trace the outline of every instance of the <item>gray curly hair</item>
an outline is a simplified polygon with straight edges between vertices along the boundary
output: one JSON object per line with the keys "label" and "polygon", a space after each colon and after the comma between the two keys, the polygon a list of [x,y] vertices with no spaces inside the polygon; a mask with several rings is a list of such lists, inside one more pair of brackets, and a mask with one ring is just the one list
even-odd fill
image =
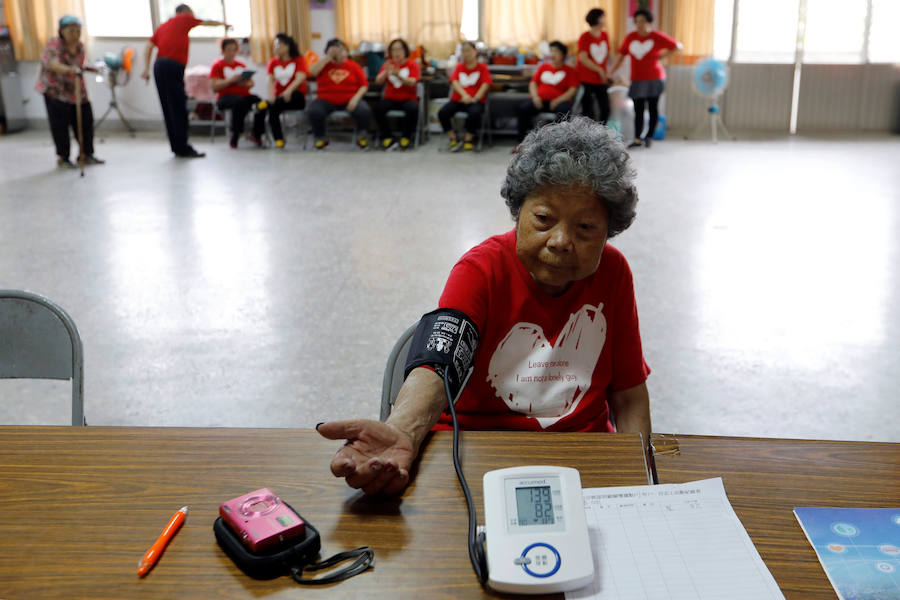
{"label": "gray curly hair", "polygon": [[591,190],[604,203],[609,215],[608,238],[625,231],[634,221],[638,196],[634,181],[635,173],[624,145],[615,131],[588,118],[578,116],[566,121],[544,126],[532,131],[519,146],[516,154],[509,164],[501,192],[514,220],[518,219],[521,207],[528,196],[540,188],[550,186],[582,186]]}

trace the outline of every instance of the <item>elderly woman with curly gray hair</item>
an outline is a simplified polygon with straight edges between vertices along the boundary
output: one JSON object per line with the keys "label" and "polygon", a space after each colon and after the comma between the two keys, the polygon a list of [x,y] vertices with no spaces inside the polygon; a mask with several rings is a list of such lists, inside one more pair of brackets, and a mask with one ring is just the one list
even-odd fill
{"label": "elderly woman with curly gray hair", "polygon": [[[614,132],[588,118],[578,117],[530,132],[511,161],[501,191],[515,223],[513,230],[490,238],[468,251],[452,270],[439,301],[439,309],[456,311],[474,324],[478,334],[471,375],[454,406],[460,428],[490,430],[637,432],[647,439],[651,426],[646,380],[650,372],[642,352],[632,274],[624,255],[606,242],[628,228],[634,220],[638,197],[628,153]],[[449,428],[451,423],[443,379],[427,364],[410,370],[387,421],[353,420],[322,423],[316,429],[326,438],[348,440],[331,461],[332,474],[367,493],[399,494],[409,482],[411,466],[429,430]]]}

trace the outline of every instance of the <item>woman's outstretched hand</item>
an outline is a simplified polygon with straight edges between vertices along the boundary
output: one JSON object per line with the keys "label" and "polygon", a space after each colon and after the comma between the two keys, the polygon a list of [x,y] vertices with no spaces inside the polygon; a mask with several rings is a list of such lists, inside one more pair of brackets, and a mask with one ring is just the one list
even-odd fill
{"label": "woman's outstretched hand", "polygon": [[351,488],[361,489],[365,494],[375,494],[380,492],[391,495],[397,495],[403,491],[410,481],[409,470],[416,456],[416,450],[410,437],[394,426],[372,420],[359,419],[320,423],[316,428],[323,437],[336,440],[345,439],[346,443],[335,455],[330,465],[332,473],[337,477],[343,477]]}

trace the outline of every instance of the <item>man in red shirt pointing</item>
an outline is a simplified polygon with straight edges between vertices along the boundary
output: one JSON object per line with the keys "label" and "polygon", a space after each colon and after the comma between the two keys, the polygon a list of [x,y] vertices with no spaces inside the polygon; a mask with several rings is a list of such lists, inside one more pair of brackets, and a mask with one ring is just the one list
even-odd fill
{"label": "man in red shirt pointing", "polygon": [[171,149],[176,156],[186,158],[196,158],[205,156],[188,144],[188,116],[186,103],[187,99],[184,84],[184,71],[188,58],[189,39],[188,35],[191,29],[197,26],[230,26],[218,21],[197,19],[188,5],[182,3],[176,7],[175,16],[159,26],[149,41],[145,54],[145,69],[141,77],[149,83],[150,74],[149,70],[154,46],[158,50],[153,72],[157,87]]}

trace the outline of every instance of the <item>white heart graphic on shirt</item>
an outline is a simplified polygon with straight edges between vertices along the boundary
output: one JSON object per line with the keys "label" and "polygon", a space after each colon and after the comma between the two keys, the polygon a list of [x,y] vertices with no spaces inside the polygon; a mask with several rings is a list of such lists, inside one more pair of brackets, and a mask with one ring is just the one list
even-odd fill
{"label": "white heart graphic on shirt", "polygon": [[649,39],[639,43],[636,39],[632,41],[629,46],[629,52],[638,60],[640,60],[653,48],[654,44],[653,39]]}
{"label": "white heart graphic on shirt", "polygon": [[224,76],[225,79],[229,79],[235,75],[242,73],[245,69],[242,67],[236,67],[234,68],[225,66],[223,70]]}
{"label": "white heart graphic on shirt", "polygon": [[601,44],[591,43],[589,49],[591,58],[600,66],[606,58],[608,53],[608,47],[607,43],[604,39]]}
{"label": "white heart graphic on shirt", "polygon": [[587,304],[570,316],[553,346],[548,342],[541,327],[530,323],[516,323],[495,349],[490,361],[487,381],[493,386],[497,395],[512,410],[535,418],[544,429],[575,411],[589,386],[606,339],[607,324],[600,303],[596,307]]}
{"label": "white heart graphic on shirt", "polygon": [[478,82],[480,75],[480,71],[476,71],[469,73],[459,73],[459,81],[463,88],[468,88],[474,86]]}
{"label": "white heart graphic on shirt", "polygon": [[296,69],[296,64],[292,62],[285,66],[276,65],[273,70],[273,74],[275,78],[282,86],[286,86],[293,79]]}
{"label": "white heart graphic on shirt", "polygon": [[542,72],[540,79],[541,82],[552,86],[555,86],[562,82],[566,75],[565,71],[557,71],[553,72],[546,70]]}
{"label": "white heart graphic on shirt", "polygon": [[401,77],[405,79],[409,77],[409,70],[406,66],[398,71],[399,76],[392,74],[389,77],[390,82],[396,87],[398,88],[403,85]]}
{"label": "white heart graphic on shirt", "polygon": [[348,70],[340,69],[334,69],[330,71],[329,76],[333,83],[339,84],[351,74]]}

